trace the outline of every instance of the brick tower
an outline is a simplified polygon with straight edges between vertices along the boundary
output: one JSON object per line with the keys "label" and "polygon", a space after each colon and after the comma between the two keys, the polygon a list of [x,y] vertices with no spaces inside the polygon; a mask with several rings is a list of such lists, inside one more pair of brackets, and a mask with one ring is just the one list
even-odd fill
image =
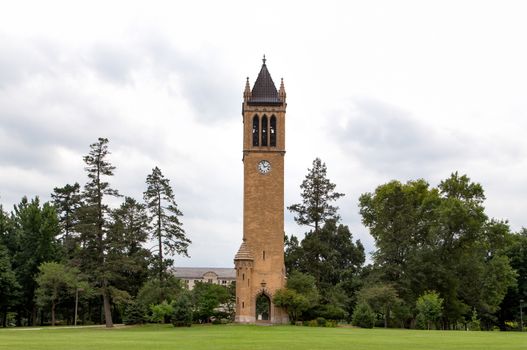
{"label": "brick tower", "polygon": [[280,308],[274,306],[272,302],[273,295],[276,290],[285,286],[284,247],[284,168],[286,95],[283,80],[278,91],[267,68],[264,55],[263,64],[251,91],[248,79],[245,88],[242,112],[243,118],[243,152],[244,174],[243,241],[234,259],[236,271],[236,322],[245,323],[287,323],[287,314]]}

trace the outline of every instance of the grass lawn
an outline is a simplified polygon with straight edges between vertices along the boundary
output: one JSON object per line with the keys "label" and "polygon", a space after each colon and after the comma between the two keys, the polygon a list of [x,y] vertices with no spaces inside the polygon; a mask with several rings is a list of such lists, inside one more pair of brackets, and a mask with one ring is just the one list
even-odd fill
{"label": "grass lawn", "polygon": [[302,349],[350,349],[359,350],[382,349],[391,350],[466,349],[483,350],[487,349],[520,350],[527,350],[527,333],[509,332],[418,331],[414,330],[376,329],[370,330],[354,328],[317,328],[294,326],[257,326],[235,325],[195,326],[188,328],[175,328],[170,325],[150,325],[109,329],[102,328],[20,329],[0,329],[0,349],[12,349],[23,350],[27,349],[80,350],[86,349],[101,350],[122,349],[126,350],[147,349],[151,350],[172,349],[248,349],[252,350],[269,349],[287,350]]}

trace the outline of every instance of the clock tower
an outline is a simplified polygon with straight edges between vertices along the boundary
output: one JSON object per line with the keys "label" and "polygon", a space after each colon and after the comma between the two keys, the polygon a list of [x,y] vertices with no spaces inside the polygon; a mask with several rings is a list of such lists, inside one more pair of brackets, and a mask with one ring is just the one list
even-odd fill
{"label": "clock tower", "polygon": [[244,91],[242,111],[243,119],[243,155],[244,175],[243,220],[243,241],[234,259],[236,274],[236,322],[245,323],[287,323],[287,315],[285,311],[273,305],[272,299],[276,290],[285,287],[284,246],[284,169],[286,96],[283,80],[278,91],[266,66],[265,55],[261,69],[252,89],[250,87],[248,77]]}

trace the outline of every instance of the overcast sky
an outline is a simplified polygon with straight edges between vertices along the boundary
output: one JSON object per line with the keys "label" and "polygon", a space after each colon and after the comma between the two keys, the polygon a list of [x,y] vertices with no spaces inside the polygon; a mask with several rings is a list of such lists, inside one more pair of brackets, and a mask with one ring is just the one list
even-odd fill
{"label": "overcast sky", "polygon": [[[111,161],[117,168],[110,184],[123,194],[141,200],[146,177],[154,166],[159,166],[174,188],[186,231],[192,242],[189,259],[176,257],[176,265],[230,267],[242,238],[242,95],[246,76],[253,85],[266,53],[268,68],[277,86],[283,76],[288,101],[285,185],[285,205],[299,202],[299,186],[315,156],[327,163],[329,177],[346,196],[339,200],[342,220],[371,252],[375,247],[358,214],[358,196],[390,180],[426,179],[433,187],[456,170],[484,186],[487,198],[485,205],[489,216],[509,220],[513,231],[527,225],[527,140],[524,135],[527,128],[527,3],[520,1],[235,1],[34,1],[17,1],[0,4],[0,201],[8,211],[25,195],[49,200],[52,189],[70,183],[86,184],[82,158],[99,136],[110,139]],[[307,228],[296,226],[291,215],[286,212],[286,232],[301,237]]]}

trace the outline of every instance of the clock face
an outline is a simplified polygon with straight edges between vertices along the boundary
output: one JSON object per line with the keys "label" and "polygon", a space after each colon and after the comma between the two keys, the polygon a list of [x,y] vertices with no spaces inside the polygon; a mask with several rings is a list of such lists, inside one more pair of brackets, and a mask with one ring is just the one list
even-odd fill
{"label": "clock face", "polygon": [[266,174],[270,172],[271,170],[271,165],[268,160],[263,160],[258,163],[258,171],[262,174]]}

